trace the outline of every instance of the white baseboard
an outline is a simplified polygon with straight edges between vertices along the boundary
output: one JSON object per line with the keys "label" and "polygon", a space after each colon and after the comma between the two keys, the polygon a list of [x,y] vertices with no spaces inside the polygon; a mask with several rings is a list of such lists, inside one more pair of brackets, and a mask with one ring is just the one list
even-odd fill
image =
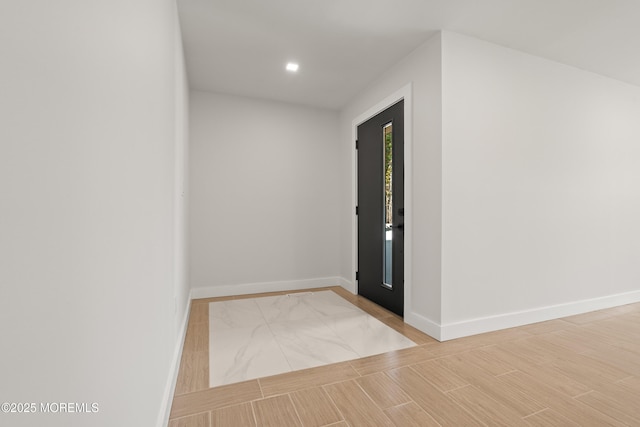
{"label": "white baseboard", "polygon": [[441,325],[432,321],[429,319],[419,314],[412,312],[404,312],[404,322],[408,324],[425,333],[435,339],[441,342]]}
{"label": "white baseboard", "polygon": [[181,327],[178,335],[168,379],[163,396],[162,407],[161,405],[157,423],[158,427],[167,427],[169,423],[169,419],[174,395],[175,388],[179,371],[180,363],[186,335],[190,312],[191,302],[191,292],[187,300],[187,304]]}
{"label": "white baseboard", "polygon": [[339,281],[339,285],[354,295],[357,294],[357,290],[355,284],[349,280],[346,279],[340,276]]}
{"label": "white baseboard", "polygon": [[[589,312],[633,303],[640,302],[640,290],[631,292],[584,300],[534,309],[502,314],[441,325],[438,340],[444,341],[467,336],[525,325]],[[412,325],[432,336],[427,330],[420,327],[425,325],[418,326]]]}
{"label": "white baseboard", "polygon": [[309,279],[286,281],[256,283],[203,287],[194,287],[191,291],[191,298],[196,299],[248,294],[294,290],[301,290],[313,288],[325,287],[342,285],[342,278],[338,277],[327,277],[325,278]]}

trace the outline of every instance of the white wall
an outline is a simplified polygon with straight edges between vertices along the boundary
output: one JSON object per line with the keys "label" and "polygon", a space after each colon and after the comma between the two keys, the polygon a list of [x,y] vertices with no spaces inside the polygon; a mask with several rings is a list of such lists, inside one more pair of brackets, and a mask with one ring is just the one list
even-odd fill
{"label": "white wall", "polygon": [[174,292],[177,312],[175,318],[175,332],[178,337],[182,334],[183,323],[187,315],[190,287],[189,281],[188,250],[188,211],[189,185],[188,179],[189,159],[188,143],[189,139],[189,89],[179,20],[176,12],[174,31],[174,71],[175,97],[174,106],[175,110],[174,179],[174,272]]}
{"label": "white wall", "polygon": [[191,111],[190,217],[190,275],[195,297],[337,284],[339,272],[339,228],[338,206],[341,185],[337,157],[339,143],[337,135],[338,114],[334,112],[274,102],[203,92],[191,92]]}
{"label": "white wall", "polygon": [[[412,237],[413,241],[411,265],[411,272],[405,271],[405,277],[411,276],[411,283],[405,282],[405,293],[410,292],[410,299],[405,309],[405,321],[435,334],[434,327],[440,323],[441,288],[440,283],[441,171],[440,167],[441,115],[441,60],[440,35],[436,34],[407,57],[383,75],[371,86],[348,104],[340,113],[340,132],[341,150],[339,156],[342,173],[340,179],[343,183],[351,182],[355,169],[353,154],[354,144],[352,136],[353,120],[407,84],[412,83],[413,114],[412,147],[413,157],[412,164],[413,176],[405,176],[405,182],[411,180],[413,189],[412,194],[405,194],[405,199],[411,197],[413,209],[406,214],[412,216],[412,229],[405,229]],[[354,196],[352,189],[343,184],[341,202],[341,273],[344,278],[351,280],[355,269],[352,256],[354,250]]]}
{"label": "white wall", "polygon": [[185,133],[175,127],[184,121],[185,88],[176,29],[176,7],[172,0],[52,1],[3,2],[0,8],[0,175],[0,401],[5,402],[98,402],[98,414],[0,414],[0,424],[16,426],[153,426],[160,416],[186,302],[186,278],[173,272],[185,255],[175,251],[176,242],[183,240],[184,226],[173,217],[183,211],[177,167],[181,167]]}
{"label": "white wall", "polygon": [[443,35],[443,130],[442,169],[443,203],[442,272],[443,290],[442,321],[448,337],[458,336],[631,301],[640,300],[640,221],[640,88],[536,57],[445,31]]}

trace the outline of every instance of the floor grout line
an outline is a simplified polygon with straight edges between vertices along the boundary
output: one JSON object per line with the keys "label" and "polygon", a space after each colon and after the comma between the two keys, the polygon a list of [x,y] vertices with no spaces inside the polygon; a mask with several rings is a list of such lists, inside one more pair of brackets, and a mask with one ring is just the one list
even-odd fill
{"label": "floor grout line", "polygon": [[[250,408],[251,406],[251,411],[255,425],[257,426],[258,425],[257,416],[255,412],[255,407],[254,409],[253,401],[251,402],[249,402]],[[213,424],[213,419],[212,422]],[[214,427],[213,425],[212,427]]]}
{"label": "floor grout line", "polygon": [[293,401],[291,394],[291,392],[290,391],[287,395],[290,401],[298,419],[300,422],[301,426],[304,426],[304,424],[302,420],[302,416],[301,418],[300,415],[298,411],[298,409]]}
{"label": "floor grout line", "polygon": [[468,387],[473,387],[473,385],[471,384],[466,384],[461,386],[453,388],[453,389],[442,392],[442,393],[446,395],[452,392]]}
{"label": "floor grout line", "polygon": [[[320,387],[336,409],[342,418],[343,421],[350,425],[350,424],[347,420],[344,414],[331,396],[327,391],[325,388],[328,385],[324,385]],[[333,423],[336,424],[338,423]]]}
{"label": "floor grout line", "polygon": [[265,396],[260,379],[258,379],[260,378],[256,379],[262,398],[265,398]]}
{"label": "floor grout line", "polygon": [[525,419],[541,413],[550,409],[551,408],[545,407],[547,408],[544,408],[535,412],[524,417],[522,417],[523,421]]}
{"label": "floor grout line", "polygon": [[495,378],[499,378],[506,375],[517,372],[519,372],[519,370],[518,369],[514,369],[509,371],[508,371],[498,375],[495,375]]}
{"label": "floor grout line", "polygon": [[575,396],[572,396],[573,399],[578,399],[583,396],[590,394],[596,391],[597,390],[589,390],[589,391],[579,394]]}
{"label": "floor grout line", "polygon": [[617,384],[622,383],[626,381],[635,377],[635,375],[630,375],[630,376],[623,378],[620,379],[614,382],[614,384]]}

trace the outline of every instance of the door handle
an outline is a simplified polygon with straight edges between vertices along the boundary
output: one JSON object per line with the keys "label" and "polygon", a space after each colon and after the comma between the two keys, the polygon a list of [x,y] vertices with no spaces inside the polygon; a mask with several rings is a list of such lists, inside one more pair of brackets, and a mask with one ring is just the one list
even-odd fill
{"label": "door handle", "polygon": [[404,224],[399,224],[395,226],[392,227],[394,228],[398,228],[396,229],[403,230],[404,228]]}

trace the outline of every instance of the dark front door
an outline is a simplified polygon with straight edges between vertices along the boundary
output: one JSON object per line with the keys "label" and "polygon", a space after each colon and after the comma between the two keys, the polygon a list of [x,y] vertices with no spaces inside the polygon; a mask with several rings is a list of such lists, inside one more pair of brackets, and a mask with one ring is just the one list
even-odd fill
{"label": "dark front door", "polygon": [[404,102],[400,101],[357,127],[358,212],[358,293],[376,303],[401,316],[403,315],[404,250],[404,123],[403,118]]}

